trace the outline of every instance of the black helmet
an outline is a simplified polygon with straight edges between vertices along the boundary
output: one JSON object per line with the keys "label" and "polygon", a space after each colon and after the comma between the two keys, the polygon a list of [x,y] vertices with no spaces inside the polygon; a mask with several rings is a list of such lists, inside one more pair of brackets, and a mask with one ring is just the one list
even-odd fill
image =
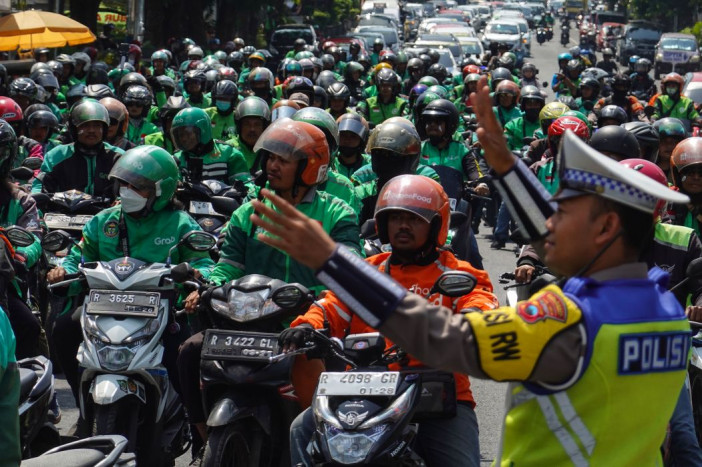
{"label": "black helmet", "polygon": [[35,81],[37,85],[39,85],[46,89],[47,91],[51,92],[55,90],[56,92],[61,87],[57,79],[53,74],[49,73],[42,73],[37,76]]}
{"label": "black helmet", "polygon": [[316,80],[316,84],[324,89],[328,89],[330,85],[338,81],[337,80],[335,74],[329,70],[323,70],[319,75]]}
{"label": "black helmet", "polygon": [[436,78],[439,83],[443,83],[448,76],[448,72],[446,68],[443,64],[437,63],[433,63],[428,69],[426,75]]}
{"label": "black helmet", "polygon": [[85,97],[86,85],[79,83],[72,86],[67,90],[66,95],[66,99],[69,109],[76,103],[81,100]]}
{"label": "black helmet", "polygon": [[51,70],[52,72],[57,78],[61,76],[63,71],[63,64],[60,62],[56,60],[51,60],[46,63]]}
{"label": "black helmet", "polygon": [[602,49],[602,55],[605,56],[613,56],[614,54],[613,50],[611,48],[607,47],[607,48]]}
{"label": "black helmet", "polygon": [[618,160],[640,158],[640,146],[635,136],[625,129],[620,126],[612,125],[608,125],[596,131],[590,139],[588,144],[597,151],[615,155]]}
{"label": "black helmet", "polygon": [[16,134],[14,130],[10,124],[4,120],[0,119],[0,179],[4,179],[8,176],[9,172],[13,167],[18,151],[18,142]]}
{"label": "black helmet", "polygon": [[[134,85],[127,88],[122,97],[122,102],[128,107],[131,105],[138,105],[142,106],[142,112],[141,117],[145,117],[148,113],[153,99],[150,91],[147,87],[139,85]],[[108,95],[103,97],[109,97]]]}
{"label": "black helmet", "polygon": [[336,61],[333,55],[329,54],[323,54],[321,58],[322,66],[322,68],[327,69],[331,69],[336,65]]}
{"label": "black helmet", "polygon": [[413,71],[423,72],[424,68],[424,63],[421,59],[414,57],[410,59],[409,60],[407,64],[407,70],[410,74]]}
{"label": "black helmet", "polygon": [[97,84],[103,84],[107,85],[109,82],[108,71],[101,67],[96,67],[97,63],[91,67],[86,77],[86,85]]}
{"label": "black helmet", "polygon": [[164,75],[161,75],[156,77],[158,83],[168,96],[174,95],[176,90],[176,84],[174,80],[168,76]]}
{"label": "black helmet", "polygon": [[538,74],[538,70],[535,64],[529,62],[525,62],[522,66],[521,70],[523,76],[524,71],[533,71],[534,75]]}
{"label": "black helmet", "polygon": [[99,100],[105,97],[116,97],[108,85],[102,84],[92,84],[85,87],[85,97],[92,98],[96,100]]}
{"label": "black helmet", "polygon": [[602,128],[603,121],[609,119],[613,119],[617,121],[619,126],[620,125],[627,122],[628,118],[625,110],[618,106],[614,105],[608,105],[603,107],[600,113],[598,120],[598,127]]}
{"label": "black helmet", "polygon": [[362,147],[363,145],[364,147],[369,135],[369,126],[365,119],[361,116],[353,112],[347,112],[339,117],[337,120],[338,129],[339,133],[346,131],[356,134],[361,140]]}
{"label": "black helmet", "polygon": [[525,108],[526,101],[530,100],[534,100],[539,102],[542,108],[545,104],[545,97],[537,87],[532,85],[527,85],[522,88],[521,92],[521,96],[520,107],[523,112]]}
{"label": "black helmet", "polygon": [[561,96],[559,97],[558,97],[557,101],[562,103],[569,107],[572,110],[578,110],[578,106],[576,101],[574,97],[570,96]]}
{"label": "black helmet", "polygon": [[631,87],[631,79],[628,75],[624,74],[615,74],[613,78],[612,85],[612,89],[615,90],[619,87],[626,87],[627,93]]}
{"label": "black helmet", "polygon": [[428,50],[427,54],[430,58],[432,64],[434,64],[438,62],[440,58],[440,55],[438,51],[434,49],[429,49],[431,50]]}
{"label": "black helmet", "polygon": [[438,99],[430,102],[424,109],[421,114],[419,125],[426,125],[425,118],[430,117],[439,118],[443,119],[446,125],[446,130],[443,138],[448,139],[452,138],[458,126],[459,120],[459,113],[455,105],[450,100],[444,99]]}
{"label": "black helmet", "polygon": [[327,92],[329,99],[339,99],[344,100],[344,105],[348,106],[351,94],[349,89],[346,85],[342,83],[337,82],[332,84],[327,88]]}
{"label": "black helmet", "polygon": [[29,78],[24,77],[20,77],[13,80],[10,84],[9,93],[9,97],[15,98],[17,96],[23,96],[28,98],[31,100],[35,99],[37,92],[37,86],[35,82]]}
{"label": "black helmet", "polygon": [[384,45],[384,40],[378,37],[375,39],[374,40],[372,46],[373,49],[375,49],[376,45],[382,46],[381,47],[381,49]]}
{"label": "black helmet", "polygon": [[192,107],[183,96],[172,96],[167,99],[165,104],[159,109],[159,117],[162,127],[165,127],[165,122],[173,119],[181,110]]}
{"label": "black helmet", "polygon": [[227,65],[236,69],[240,69],[245,59],[243,54],[239,51],[233,51],[228,55],[226,63]]}
{"label": "black helmet", "polygon": [[[420,121],[422,113],[427,105],[434,100],[441,99],[439,95],[429,91],[425,91],[417,97],[416,101],[414,105],[413,110],[414,121]],[[419,124],[416,129],[422,140],[426,138],[423,126]]]}
{"label": "black helmet", "polygon": [[238,86],[234,82],[225,79],[220,81],[216,83],[211,93],[212,100],[221,99],[230,99],[234,102],[236,102],[239,94]]}
{"label": "black helmet", "polygon": [[582,69],[582,64],[580,60],[576,59],[572,59],[567,62],[566,66],[566,70],[570,72],[571,71],[575,71],[580,72]]}
{"label": "black helmet", "polygon": [[383,84],[389,84],[393,86],[393,89],[396,89],[399,84],[400,84],[398,75],[391,69],[387,68],[383,68],[377,72],[374,81],[378,87]]}
{"label": "black helmet", "polygon": [[493,70],[490,74],[491,84],[493,92],[499,83],[504,80],[512,80],[512,75],[511,71],[506,68],[502,67],[498,67]]}
{"label": "black helmet", "polygon": [[581,89],[584,88],[589,88],[593,89],[595,97],[599,94],[601,87],[599,81],[591,77],[584,77],[581,81],[579,86]]}
{"label": "black helmet", "polygon": [[642,151],[641,157],[651,162],[655,163],[657,159],[658,155],[660,140],[660,136],[658,130],[652,125],[648,123],[639,121],[633,121],[622,124],[621,127],[633,134],[636,138]]}
{"label": "black helmet", "polygon": [[49,129],[49,132],[47,138],[51,137],[52,134],[58,130],[59,123],[57,118],[50,110],[38,110],[31,113],[26,119],[27,128],[45,127]]}
{"label": "black helmet", "polygon": [[224,66],[216,70],[216,81],[228,80],[236,83],[238,80],[238,75],[237,71],[233,68],[228,66]]}
{"label": "black helmet", "polygon": [[[327,93],[325,89],[320,86],[315,85],[313,88],[314,88],[314,92],[315,100],[317,100],[321,101],[320,107],[324,109],[327,107],[328,99]],[[310,102],[310,106],[312,106],[312,102]]]}
{"label": "black helmet", "polygon": [[294,47],[305,47],[307,44],[304,38],[296,38],[294,42]]}
{"label": "black helmet", "polygon": [[310,103],[314,101],[314,86],[311,80],[305,77],[297,76],[292,78],[288,85],[286,89],[286,97],[289,98],[292,94],[297,93],[301,93],[305,94],[308,98]]}
{"label": "black helmet", "polygon": [[43,104],[36,103],[31,105],[26,108],[23,114],[24,114],[24,118],[25,122],[26,122],[29,116],[33,113],[39,111],[47,111],[51,112],[51,110],[47,105]]}
{"label": "black helmet", "polygon": [[148,86],[147,80],[144,76],[139,73],[135,72],[129,72],[123,76],[120,80],[117,95],[121,98],[128,87],[135,85]]}

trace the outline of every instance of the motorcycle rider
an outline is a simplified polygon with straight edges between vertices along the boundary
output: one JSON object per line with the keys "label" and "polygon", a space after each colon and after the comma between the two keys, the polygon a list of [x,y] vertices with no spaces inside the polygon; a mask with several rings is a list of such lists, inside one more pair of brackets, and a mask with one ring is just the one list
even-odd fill
{"label": "motorcycle rider", "polygon": [[[645,264],[636,262],[642,246],[653,231],[653,213],[659,201],[683,202],[685,197],[597,153],[566,132],[561,156],[568,178],[563,180],[556,213],[532,175],[514,160],[502,137],[500,126],[491,111],[491,100],[484,81],[474,103],[483,128],[479,132],[485,153],[497,174],[496,182],[504,198],[512,200],[516,208],[512,212],[531,241],[544,247],[548,266],[570,279],[562,287],[552,284],[516,307],[458,316],[406,291],[397,283],[335,245],[319,228],[270,193],[265,194],[281,213],[255,203],[258,212],[252,222],[273,235],[260,237],[270,245],[282,248],[318,271],[333,292],[354,299],[354,313],[426,364],[500,380],[525,381],[510,387],[500,456],[496,464],[519,462],[529,465],[599,464],[611,462],[615,456],[618,464],[662,463],[659,447],[669,419],[678,399],[686,374],[689,325],[681,307],[664,288],[668,276],[655,267],[649,275]],[[674,356],[667,352],[663,369],[644,364],[641,352],[625,358],[618,344],[626,342],[631,351],[641,349],[643,335],[664,347],[674,334],[682,349]],[[600,181],[594,185],[578,184],[579,173]],[[615,183],[626,191],[604,191],[607,183]],[[506,347],[499,339],[506,332],[515,337]],[[551,415],[568,412],[567,422]],[[638,445],[636,449],[621,449],[622,443]],[[648,194],[645,202],[634,190]],[[650,411],[650,401],[655,400],[657,410]],[[580,427],[569,431],[563,424]],[[505,349],[513,358],[505,360]]]}
{"label": "motorcycle rider", "polygon": [[108,127],[106,140],[108,143],[125,151],[131,149],[137,145],[124,138],[129,126],[129,113],[127,108],[123,103],[116,99],[111,97],[106,97],[98,101],[107,109],[110,120],[110,123]]}
{"label": "motorcycle rider", "polygon": [[139,145],[143,144],[145,136],[154,133],[158,132],[158,127],[149,121],[147,117],[151,108],[152,98],[151,91],[146,86],[136,85],[132,85],[127,88],[121,98],[122,101],[129,111],[129,116],[126,139],[135,145]]}
{"label": "motorcycle rider", "polygon": [[562,116],[570,110],[565,104],[557,101],[546,104],[539,113],[539,120],[543,136],[530,144],[525,157],[525,162],[529,165],[541,159],[546,150],[549,148],[549,145],[547,136],[550,125],[558,118]]}
{"label": "motorcycle rider", "polygon": [[235,113],[236,131],[236,136],[226,142],[233,146],[241,152],[245,159],[250,172],[253,174],[260,169],[260,159],[253,149],[262,134],[271,122],[271,112],[268,105],[264,100],[254,96],[250,96],[241,101],[237,106]]}
{"label": "motorcycle rider", "polygon": [[[316,219],[325,230],[353,251],[360,255],[359,230],[356,214],[346,203],[331,195],[317,190],[316,185],[322,181],[326,167],[329,163],[329,148],[324,132],[311,124],[283,118],[272,123],[261,136],[254,149],[262,154],[261,165],[268,183],[268,187],[287,199],[299,209]],[[250,274],[262,274],[290,282],[298,282],[316,292],[323,290],[313,270],[301,265],[276,249],[267,247],[254,235],[255,230],[249,219],[253,212],[250,201],[236,210],[224,232],[224,242],[221,249],[220,259],[209,278],[215,285]],[[178,360],[181,376],[184,403],[188,411],[190,421],[195,425],[203,440],[207,439],[205,422],[206,418],[202,407],[199,380],[200,351],[204,333],[198,333],[188,339],[181,349]],[[185,310],[193,313],[199,300],[199,294],[196,290],[186,298]]]}
{"label": "motorcycle rider", "polygon": [[30,139],[37,141],[42,147],[42,153],[46,153],[55,147],[60,143],[55,139],[56,135],[59,130],[59,123],[57,117],[49,110],[38,110],[25,117],[27,131]]}
{"label": "motorcycle rider", "polygon": [[[8,318],[4,310],[0,309],[0,389],[0,417],[3,421],[2,428],[0,432],[0,450],[3,454],[3,460],[9,465],[18,466],[21,461],[21,450],[18,405],[19,407],[20,380],[16,356],[15,357],[16,340]],[[7,254],[11,252],[10,247],[3,242],[2,247]]]}
{"label": "motorcycle rider", "polygon": [[689,98],[681,95],[684,82],[684,78],[678,74],[673,72],[665,76],[661,81],[661,85],[664,89],[665,93],[658,96],[653,105],[654,111],[651,117],[652,121],[667,117],[689,120],[694,125],[702,126],[702,118],[696,109],[693,101]]}
{"label": "motorcycle rider", "polygon": [[212,133],[214,138],[220,140],[228,140],[236,135],[236,124],[234,118],[234,112],[239,101],[239,90],[235,83],[229,80],[225,79],[216,83],[211,93],[211,98],[214,106],[205,110],[212,121]]}
{"label": "motorcycle rider", "polygon": [[375,74],[374,81],[378,90],[378,95],[366,99],[358,103],[357,108],[358,113],[362,115],[368,121],[371,126],[377,125],[392,117],[401,116],[407,113],[407,101],[397,95],[400,85],[399,77],[391,68],[382,68]]}
{"label": "motorcycle rider", "polygon": [[[490,310],[497,307],[497,300],[492,291],[492,285],[486,272],[475,268],[467,262],[459,260],[449,251],[441,249],[447,238],[449,219],[449,199],[439,184],[432,180],[418,175],[401,175],[389,181],[381,191],[375,211],[376,229],[382,243],[392,245],[392,252],[375,255],[366,260],[369,264],[398,281],[405,289],[422,294],[429,289],[445,269],[471,272],[478,278],[478,286],[473,292],[457,299],[453,299],[435,294],[426,298],[442,304],[458,314],[467,309]],[[480,462],[477,418],[473,410],[475,405],[466,374],[454,373],[456,380],[457,414],[451,418],[420,423],[416,447],[418,452],[429,465],[479,466]],[[278,338],[283,351],[293,350],[302,345],[313,328],[320,329],[328,320],[330,336],[341,338],[349,334],[378,332],[365,323],[335,294],[328,293],[318,302],[324,310],[314,304],[303,316],[298,316]],[[291,465],[311,465],[306,448],[314,432],[315,424],[311,408],[307,409],[290,425]],[[407,363],[390,365],[390,370],[412,367],[424,367],[422,363],[410,355]],[[428,203],[419,202],[418,199],[429,199]],[[394,344],[388,340],[386,349]]]}
{"label": "motorcycle rider", "polygon": [[521,150],[525,144],[524,138],[534,138],[539,139],[543,137],[539,115],[545,104],[545,98],[537,87],[529,85],[522,88],[520,107],[523,115],[508,122],[504,127],[504,132],[507,138],[508,144],[511,150]]}
{"label": "motorcycle rider", "polygon": [[344,83],[338,82],[330,85],[326,90],[329,100],[329,107],[326,111],[331,114],[333,118],[338,119],[343,115],[350,112],[349,106],[351,94],[349,88]]}
{"label": "motorcycle rider", "polygon": [[649,74],[652,65],[650,60],[643,58],[636,62],[635,67],[635,72],[630,75],[632,82],[631,92],[642,101],[647,101],[652,95],[656,93],[655,85],[655,81],[651,78]]}
{"label": "motorcycle rider", "polygon": [[175,115],[182,110],[191,107],[183,96],[171,96],[163,106],[159,109],[159,118],[162,131],[145,136],[144,145],[154,145],[166,149],[171,155],[177,151],[173,142],[170,130]]}
{"label": "motorcycle rider", "polygon": [[497,105],[493,109],[498,120],[503,127],[509,122],[522,116],[522,112],[519,107],[521,95],[519,86],[511,81],[505,80],[496,85],[494,94]]}
{"label": "motorcycle rider", "polygon": [[603,70],[612,75],[619,73],[618,67],[616,61],[612,59],[614,58],[614,53],[611,48],[607,47],[602,50],[602,59],[596,63],[595,67]]}
{"label": "motorcycle rider", "polygon": [[160,76],[167,76],[175,80],[176,78],[175,73],[168,67],[169,61],[169,56],[165,50],[158,50],[153,52],[151,58],[151,66],[147,68],[147,74],[155,77]]}
{"label": "motorcycle rider", "polygon": [[675,148],[670,159],[671,171],[674,184],[680,191],[690,197],[690,202],[686,205],[681,204],[673,206],[674,218],[673,222],[677,225],[682,225],[692,228],[700,237],[702,221],[702,137],[690,137],[680,142]]}
{"label": "motorcycle rider", "polygon": [[15,167],[19,166],[24,159],[28,157],[36,157],[43,158],[44,154],[41,144],[33,139],[24,136],[24,127],[23,112],[19,105],[13,99],[6,97],[0,97],[0,118],[8,122],[14,131],[18,141],[18,156],[14,162]]}
{"label": "motorcycle rider", "polygon": [[576,98],[576,104],[579,111],[587,115],[593,111],[595,105],[599,99],[600,88],[601,88],[599,81],[590,77],[584,77],[579,84],[579,97]]}
{"label": "motorcycle rider", "polygon": [[271,107],[278,100],[273,97],[274,77],[272,72],[266,68],[260,67],[258,68],[254,68],[248,76],[246,81],[249,90],[256,96],[262,99]]}
{"label": "motorcycle rider", "polygon": [[601,98],[595,105],[593,111],[597,116],[603,108],[608,105],[615,105],[622,108],[625,112],[627,116],[627,121],[641,121],[648,122],[643,106],[634,96],[630,95],[631,85],[631,79],[628,75],[622,74],[617,74],[613,77],[612,92],[610,96]]}
{"label": "motorcycle rider", "polygon": [[337,120],[339,132],[339,145],[337,157],[332,162],[332,170],[333,170],[349,178],[359,169],[363,166],[371,163],[371,156],[364,153],[369,134],[369,127],[367,121],[361,116],[352,112],[341,115]]}
{"label": "motorcycle rider", "polygon": [[556,94],[556,96],[577,96],[577,92],[580,81],[580,74],[582,70],[582,64],[578,59],[574,58],[566,62],[565,71],[557,74],[555,83],[552,85],[552,89]]}
{"label": "motorcycle rider", "polygon": [[663,118],[655,122],[653,126],[658,132],[659,136],[658,157],[656,163],[664,172],[668,178],[669,182],[674,183],[671,165],[671,160],[672,154],[679,143],[688,137],[684,126],[680,120],[673,118]]}
{"label": "motorcycle rider", "polygon": [[32,192],[55,193],[75,189],[94,196],[100,196],[113,199],[112,184],[106,179],[115,161],[124,151],[106,142],[110,120],[108,110],[97,101],[86,100],[74,106],[69,115],[68,130],[74,142],[58,146],[50,151],[46,156],[38,174],[32,184]]}
{"label": "motorcycle rider", "polygon": [[522,66],[521,71],[520,87],[523,88],[528,85],[534,86],[538,88],[539,84],[537,77],[538,70],[535,64],[529,62],[525,62]]}
{"label": "motorcycle rider", "polygon": [[183,80],[183,86],[187,100],[190,106],[204,109],[212,106],[211,99],[205,92],[207,82],[207,78],[204,72],[197,69],[186,71]]}
{"label": "motorcycle rider", "polygon": [[246,181],[250,178],[247,165],[243,155],[236,149],[230,145],[213,139],[211,120],[203,109],[192,107],[178,111],[171,124],[171,136],[177,151],[173,156],[176,160],[180,169],[185,169],[188,181],[197,182],[209,179],[215,179],[231,184],[238,180]]}

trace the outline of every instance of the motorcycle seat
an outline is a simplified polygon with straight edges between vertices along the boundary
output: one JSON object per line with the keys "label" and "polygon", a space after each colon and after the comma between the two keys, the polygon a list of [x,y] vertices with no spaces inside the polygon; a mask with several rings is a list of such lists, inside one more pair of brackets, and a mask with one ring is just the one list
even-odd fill
{"label": "motorcycle seat", "polygon": [[94,466],[100,462],[105,460],[106,456],[102,451],[95,449],[73,449],[44,455],[34,458],[22,461],[21,467],[53,467],[65,465],[69,465],[73,467],[90,467]]}
{"label": "motorcycle seat", "polygon": [[20,401],[25,400],[29,395],[32,389],[38,380],[38,376],[35,371],[25,368],[19,368],[20,382]]}

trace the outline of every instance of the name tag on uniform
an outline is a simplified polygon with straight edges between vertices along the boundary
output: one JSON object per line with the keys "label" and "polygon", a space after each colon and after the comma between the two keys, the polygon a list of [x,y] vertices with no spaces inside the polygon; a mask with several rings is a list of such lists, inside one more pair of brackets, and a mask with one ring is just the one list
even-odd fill
{"label": "name tag on uniform", "polygon": [[622,334],[619,339],[618,374],[623,375],[629,375],[656,372],[663,372],[685,370],[687,366],[690,341],[690,332],[674,332],[645,333],[637,334]]}

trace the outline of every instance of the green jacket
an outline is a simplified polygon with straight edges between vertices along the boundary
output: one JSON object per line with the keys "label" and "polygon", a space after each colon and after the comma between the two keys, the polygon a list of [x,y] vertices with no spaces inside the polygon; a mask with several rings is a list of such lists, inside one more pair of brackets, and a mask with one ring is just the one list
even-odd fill
{"label": "green jacket", "polygon": [[147,118],[143,118],[138,125],[134,119],[129,119],[129,122],[125,138],[129,141],[136,145],[142,145],[146,136],[154,133],[159,132],[159,128],[155,125],[147,120]]}
{"label": "green jacket", "polygon": [[246,161],[249,171],[257,171],[260,167],[253,167],[256,161],[257,153],[255,152],[244,143],[240,139],[238,135],[225,142],[231,145],[238,150],[244,157]]}
{"label": "green jacket", "polygon": [[236,136],[236,124],[234,118],[234,111],[228,115],[224,115],[218,112],[216,107],[210,107],[205,110],[211,120],[213,138],[225,141]]}
{"label": "green jacket", "polygon": [[4,310],[0,309],[0,421],[0,449],[2,466],[19,466],[21,457],[20,441],[19,418],[18,408],[19,404],[20,382],[18,369],[15,356],[16,340],[8,318]]}
{"label": "green jacket", "polygon": [[332,169],[333,171],[345,176],[351,180],[353,174],[362,167],[366,165],[371,163],[371,158],[369,154],[361,154],[356,164],[352,166],[347,166],[342,163],[338,157],[334,158],[332,162]]}
{"label": "green jacket", "polygon": [[[0,199],[4,199],[0,209],[0,227],[9,227],[15,225],[26,229],[34,234],[35,240],[33,244],[26,247],[18,247],[16,250],[26,258],[26,263],[27,267],[32,267],[40,257],[42,250],[39,239],[36,235],[41,234],[41,228],[38,211],[34,199],[26,192],[18,188],[14,188],[11,194],[4,193],[0,194]],[[9,198],[5,200],[5,195]]]}
{"label": "green jacket", "polygon": [[[298,282],[318,293],[326,288],[316,277],[315,271],[297,262],[281,251],[259,241],[256,236],[263,231],[254,227],[249,219],[254,210],[250,201],[238,208],[233,214],[224,232],[224,240],[220,253],[220,259],[210,276],[210,280],[219,284],[250,274],[261,274],[288,282]],[[325,231],[337,242],[342,244],[360,254],[360,232],[356,214],[346,203],[329,194],[311,189],[300,204],[296,206],[299,211],[320,222]]]}
{"label": "green jacket", "polygon": [[696,111],[695,106],[693,101],[685,96],[681,96],[678,100],[673,100],[667,95],[659,95],[654,104],[654,111],[652,118],[656,120],[667,117],[689,120],[694,121],[700,118],[700,114]]}
{"label": "green jacket", "polygon": [[158,132],[147,135],[144,139],[144,145],[154,145],[166,149],[169,153],[173,155],[176,151],[176,150],[169,136],[167,139],[162,131],[158,131]]}
{"label": "green jacket", "polygon": [[198,101],[193,100],[193,98],[189,96],[186,98],[187,102],[193,107],[204,109],[211,107],[212,107],[211,97],[210,99],[209,95],[203,94],[201,99],[202,100]]}
{"label": "green jacket", "polygon": [[493,110],[498,120],[503,128],[505,127],[508,122],[515,119],[523,116],[522,111],[516,106],[508,110],[504,109],[505,108],[498,106],[494,106]]}
{"label": "green jacket", "polygon": [[[250,176],[246,162],[243,155],[237,149],[230,145],[223,142],[214,141],[214,150],[203,157],[202,180],[215,179],[232,184],[236,180],[248,180]],[[188,168],[188,159],[198,157],[188,152],[181,151],[177,151],[174,156],[180,168]]]}
{"label": "green jacket", "polygon": [[328,173],[328,180],[318,186],[319,190],[330,194],[346,202],[355,212],[359,211],[360,206],[355,194],[352,182],[345,176],[330,170]]}
{"label": "green jacket", "polygon": [[454,140],[450,141],[448,146],[444,149],[440,149],[428,140],[426,140],[421,144],[420,160],[420,165],[430,166],[434,164],[450,167],[464,174],[465,175],[462,162],[464,158],[471,152],[466,145],[460,142]]}
{"label": "green jacket", "polygon": [[[154,212],[143,218],[137,218],[124,214],[129,250],[129,256],[147,262],[165,262],[170,248],[174,245],[187,233],[194,230],[202,230],[195,220],[184,211],[167,209]],[[86,262],[95,261],[107,261],[126,256],[119,242],[119,222],[122,211],[120,206],[114,206],[100,212],[85,225],[80,245]],[[187,262],[200,271],[207,278],[214,263],[207,252],[195,252],[184,246],[180,246],[173,251],[172,264]],[[77,273],[81,258],[81,251],[74,246],[62,265],[68,273]],[[80,287],[70,288],[70,294],[74,295],[80,292]]]}
{"label": "green jacket", "polygon": [[387,104],[379,103],[379,96],[373,96],[359,103],[357,107],[358,112],[366,118],[370,124],[377,125],[392,117],[402,116],[405,115],[408,105],[407,101],[399,97],[395,97],[394,100]]}
{"label": "green jacket", "polygon": [[525,145],[522,140],[526,137],[533,137],[538,139],[543,138],[543,135],[539,121],[531,122],[522,116],[509,121],[504,127],[504,131],[510,150],[521,150],[524,145]]}
{"label": "green jacket", "polygon": [[[353,185],[356,185],[356,193],[358,198],[361,199],[359,196],[358,186],[359,186],[377,179],[377,174],[373,171],[371,162],[354,172],[352,178]],[[417,168],[416,173],[418,175],[422,175],[431,178],[440,183],[440,178],[432,168],[426,165],[420,163]]]}

